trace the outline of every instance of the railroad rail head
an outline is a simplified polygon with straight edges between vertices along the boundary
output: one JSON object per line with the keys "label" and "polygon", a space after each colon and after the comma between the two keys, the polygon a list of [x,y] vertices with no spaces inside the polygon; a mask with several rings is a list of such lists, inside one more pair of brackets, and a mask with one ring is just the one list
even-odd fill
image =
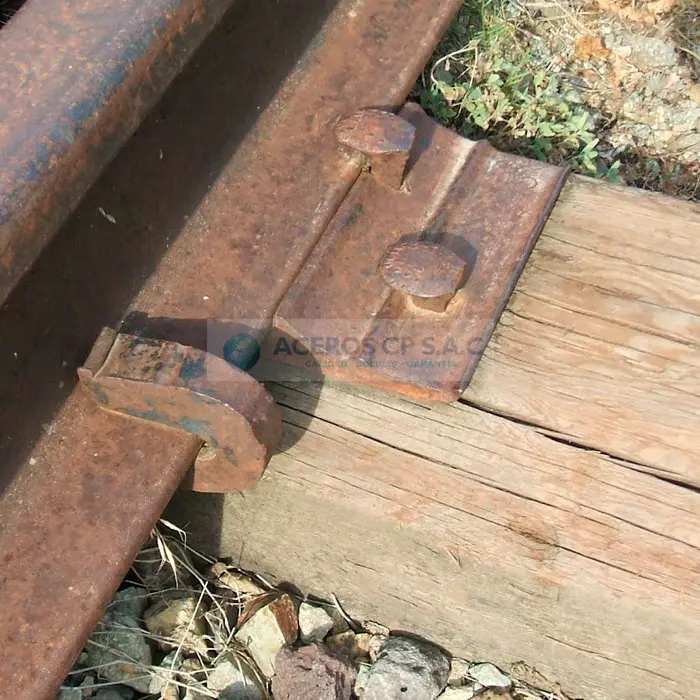
{"label": "railroad rail head", "polygon": [[68,4],[60,0],[35,0],[26,3],[0,32],[0,234],[0,300],[2,304],[94,182],[138,126],[234,0],[77,0]]}

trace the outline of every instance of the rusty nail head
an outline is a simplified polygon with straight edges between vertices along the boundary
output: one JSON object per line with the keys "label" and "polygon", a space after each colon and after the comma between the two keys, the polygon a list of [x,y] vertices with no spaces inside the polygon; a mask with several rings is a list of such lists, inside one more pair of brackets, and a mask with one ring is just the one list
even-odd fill
{"label": "rusty nail head", "polygon": [[369,160],[371,172],[378,181],[394,189],[399,189],[402,184],[409,155],[414,142],[416,130],[412,124],[393,113],[377,109],[366,109],[357,112],[351,116],[340,121],[335,128],[336,139],[342,144],[365,155]]}
{"label": "rusty nail head", "polygon": [[422,240],[400,241],[388,248],[380,264],[380,272],[385,282],[394,289],[408,295],[416,306],[432,311],[443,312],[456,293],[466,281],[468,265],[461,257],[439,242]]}

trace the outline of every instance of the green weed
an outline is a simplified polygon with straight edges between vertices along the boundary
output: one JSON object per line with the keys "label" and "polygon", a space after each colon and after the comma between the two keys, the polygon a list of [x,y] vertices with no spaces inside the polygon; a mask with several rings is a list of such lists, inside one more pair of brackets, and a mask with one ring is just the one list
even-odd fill
{"label": "green weed", "polygon": [[465,4],[423,75],[419,98],[423,108],[442,123],[470,139],[488,138],[497,148],[556,163],[568,163],[575,171],[620,182],[619,161],[610,162],[601,157],[594,118],[583,104],[579,93],[553,70],[542,68],[543,61],[534,57],[537,47],[526,25],[528,19],[510,10],[512,6],[501,0],[483,0]]}

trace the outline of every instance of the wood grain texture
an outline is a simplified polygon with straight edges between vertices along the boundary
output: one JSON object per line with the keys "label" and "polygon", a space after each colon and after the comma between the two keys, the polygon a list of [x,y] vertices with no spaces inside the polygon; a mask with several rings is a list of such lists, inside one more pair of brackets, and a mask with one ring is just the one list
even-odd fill
{"label": "wood grain texture", "polygon": [[573,177],[551,217],[462,403],[436,407],[331,385],[279,384],[273,388],[285,414],[285,442],[259,486],[249,493],[217,498],[182,493],[175,501],[171,517],[190,525],[195,544],[230,556],[243,567],[261,571],[323,597],[335,593],[353,614],[423,635],[468,658],[508,664],[522,659],[586,700],[695,700],[700,680],[700,492],[685,485],[700,486],[700,208],[677,201]]}
{"label": "wood grain texture", "polygon": [[[592,700],[693,699],[700,676],[700,497],[686,489],[631,470],[603,456],[555,441],[537,430],[462,404],[432,408],[390,397],[354,394],[327,386],[321,391],[304,384],[275,387],[276,397],[285,410],[286,440],[260,485],[251,493],[227,496],[216,515],[210,499],[192,495],[177,500],[180,521],[189,520],[192,532],[221,531],[219,550],[244,566],[291,582],[325,598],[335,592],[352,613],[424,635],[469,658],[494,660],[505,665],[522,659],[559,681],[573,694]],[[215,542],[202,537],[197,543],[211,549]]]}
{"label": "wood grain texture", "polygon": [[700,271],[700,206],[630,189],[615,188],[587,179],[574,177],[560,198],[465,396],[474,405],[550,429],[587,446],[629,461],[632,466],[700,487]]}

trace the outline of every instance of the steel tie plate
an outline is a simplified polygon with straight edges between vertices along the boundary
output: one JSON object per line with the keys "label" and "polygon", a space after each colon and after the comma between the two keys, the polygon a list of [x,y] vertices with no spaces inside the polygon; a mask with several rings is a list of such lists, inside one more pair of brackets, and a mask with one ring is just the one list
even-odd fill
{"label": "steel tie plate", "polygon": [[[373,176],[372,163],[345,198],[305,266],[281,302],[263,350],[264,360],[308,367],[310,351],[324,374],[343,381],[365,384],[418,398],[448,402],[456,400],[469,382],[539,234],[568,174],[566,169],[495,151],[487,142],[471,142],[436,124],[416,104],[408,103],[399,114],[416,132],[401,186]],[[367,113],[369,135],[375,134],[376,115]],[[362,115],[353,119],[355,142],[362,122]],[[363,154],[372,151],[368,143],[362,143]]]}

